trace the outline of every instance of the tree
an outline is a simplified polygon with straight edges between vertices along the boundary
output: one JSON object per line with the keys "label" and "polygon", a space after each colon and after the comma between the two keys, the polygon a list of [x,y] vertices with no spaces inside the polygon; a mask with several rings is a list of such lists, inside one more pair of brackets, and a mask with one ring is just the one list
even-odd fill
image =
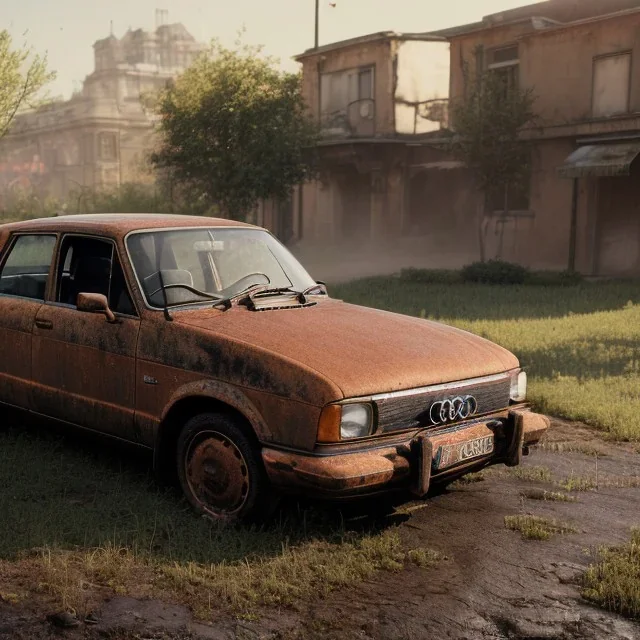
{"label": "tree", "polygon": [[482,203],[479,207],[481,223],[479,229],[481,260],[485,261],[484,234],[485,209],[487,198],[498,193],[503,205],[503,223],[509,211],[509,198],[517,189],[526,185],[530,178],[532,145],[530,141],[522,138],[522,130],[535,125],[537,118],[534,109],[535,97],[532,89],[521,89],[510,82],[510,76],[493,70],[481,71],[470,79],[469,66],[465,64],[465,96],[453,101],[451,110],[454,132],[452,147],[454,154],[472,170]]}
{"label": "tree", "polygon": [[12,39],[8,31],[2,30],[0,34],[0,138],[7,134],[16,115],[20,110],[38,106],[41,102],[38,95],[43,87],[55,78],[55,73],[47,71],[47,57],[36,55],[32,57],[32,51],[28,47],[12,48]]}
{"label": "tree", "polygon": [[244,46],[237,50],[229,50],[214,42],[208,52],[199,57],[193,65],[156,97],[155,109],[160,117],[160,148],[150,156],[154,166],[171,174],[172,179],[196,195],[204,195],[209,201],[218,205],[225,216],[245,219],[260,199],[285,199],[291,195],[293,187],[312,177],[314,171],[310,151],[316,144],[316,127],[308,116],[302,96],[300,75],[278,71],[273,60],[260,57],[260,49]]}

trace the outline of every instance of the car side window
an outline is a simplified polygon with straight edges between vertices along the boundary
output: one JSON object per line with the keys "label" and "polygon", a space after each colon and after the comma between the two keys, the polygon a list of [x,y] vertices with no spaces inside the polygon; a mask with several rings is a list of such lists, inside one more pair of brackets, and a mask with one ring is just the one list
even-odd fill
{"label": "car side window", "polygon": [[68,236],[63,239],[60,256],[60,269],[56,286],[56,301],[67,305],[76,306],[78,293],[96,293],[104,295],[108,300],[110,309],[116,313],[127,315],[136,315],[135,307],[128,291],[124,274],[113,243],[103,240],[78,236]]}
{"label": "car side window", "polygon": [[53,235],[24,235],[17,237],[11,248],[0,273],[0,294],[27,298],[44,301],[49,272],[57,237]]}

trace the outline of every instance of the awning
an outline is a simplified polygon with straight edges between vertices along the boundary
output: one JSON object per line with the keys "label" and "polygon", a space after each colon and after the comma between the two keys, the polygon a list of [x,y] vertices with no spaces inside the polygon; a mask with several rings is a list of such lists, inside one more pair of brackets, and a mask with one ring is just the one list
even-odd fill
{"label": "awning", "polygon": [[589,145],[580,147],[567,158],[563,166],[559,167],[558,172],[561,177],[566,178],[619,176],[629,176],[632,163],[640,153],[640,140],[628,143],[616,144]]}

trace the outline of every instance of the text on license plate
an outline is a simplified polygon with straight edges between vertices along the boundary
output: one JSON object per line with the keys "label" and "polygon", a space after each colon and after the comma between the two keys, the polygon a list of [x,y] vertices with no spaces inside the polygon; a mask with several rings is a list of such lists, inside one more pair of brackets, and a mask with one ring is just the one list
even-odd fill
{"label": "text on license plate", "polygon": [[484,437],[475,439],[460,443],[442,446],[439,451],[436,461],[436,468],[439,470],[473,458],[480,457],[491,454],[494,450],[494,436],[490,435]]}

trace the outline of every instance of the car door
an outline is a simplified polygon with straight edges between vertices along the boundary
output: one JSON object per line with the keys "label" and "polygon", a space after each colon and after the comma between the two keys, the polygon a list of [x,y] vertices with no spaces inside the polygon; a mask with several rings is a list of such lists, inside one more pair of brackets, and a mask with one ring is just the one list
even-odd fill
{"label": "car door", "polygon": [[29,409],[30,389],[32,382],[31,358],[32,344],[32,332],[36,316],[44,301],[56,239],[55,234],[17,234],[10,239],[6,250],[0,258],[0,402],[24,409]]}
{"label": "car door", "polygon": [[[107,238],[67,234],[60,241],[52,298],[37,311],[33,336],[33,377],[36,383],[33,391],[32,404],[35,412],[132,441],[139,440],[134,431],[135,393],[135,356],[140,323],[125,278],[115,243]],[[97,293],[105,295],[115,316],[115,322],[109,322],[103,314],[80,311],[75,304],[79,293]]]}

